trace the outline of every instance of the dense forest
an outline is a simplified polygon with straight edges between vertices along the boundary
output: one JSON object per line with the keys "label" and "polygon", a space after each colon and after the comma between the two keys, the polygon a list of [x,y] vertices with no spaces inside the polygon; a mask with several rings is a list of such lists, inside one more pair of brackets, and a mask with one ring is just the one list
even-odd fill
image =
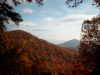
{"label": "dense forest", "polygon": [[25,31],[20,30],[8,31],[0,31],[0,75],[100,75],[100,37],[100,31],[99,27],[100,23],[100,16],[95,16],[97,17],[93,17],[92,20],[85,20],[82,25],[81,32],[82,34],[80,43],[79,47],[79,51],[72,50],[68,48],[66,48],[60,47],[54,44],[52,44],[42,39],[40,39],[33,35]]}
{"label": "dense forest", "polygon": [[50,75],[48,74],[57,75],[75,75],[75,73],[77,73],[76,75],[78,75],[78,71],[81,70],[85,69],[84,68],[79,61],[77,64],[77,56],[80,54],[76,51],[67,49],[67,48],[60,47],[56,45],[50,43],[44,40],[40,39],[29,33],[21,30],[14,30],[16,31],[11,31],[3,32],[5,31],[0,31],[0,50],[1,48],[0,53],[0,75],[46,75],[44,74]]}
{"label": "dense forest", "polygon": [[[45,0],[2,0],[0,2],[0,75],[100,75],[100,15],[98,15],[90,20],[84,20],[84,22],[82,24],[81,33],[81,37],[79,47],[78,45],[79,51],[77,51],[67,48],[60,47],[54,44],[52,44],[46,41],[47,40],[40,39],[33,35],[25,31],[19,30],[9,31],[5,31],[7,28],[7,23],[9,26],[10,22],[10,21],[16,23],[14,24],[19,25],[19,23],[23,21],[22,16],[18,13],[15,10],[13,6],[17,6],[23,3],[24,2],[28,2],[30,3],[35,1],[36,2],[38,6],[42,6],[44,4],[43,1]],[[66,3],[69,8],[71,7],[72,8],[77,7],[79,4],[83,3],[84,0],[66,0]],[[93,4],[91,5],[97,5],[95,6],[100,7],[100,0],[93,0]],[[9,1],[10,1],[12,2],[10,3]]]}

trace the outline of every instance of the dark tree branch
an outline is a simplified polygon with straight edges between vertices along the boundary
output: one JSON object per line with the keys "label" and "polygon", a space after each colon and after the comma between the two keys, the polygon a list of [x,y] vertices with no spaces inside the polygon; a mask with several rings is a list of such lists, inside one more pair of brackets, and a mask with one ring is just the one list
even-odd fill
{"label": "dark tree branch", "polygon": [[[19,22],[23,21],[23,20],[20,14],[16,12],[15,12],[14,8],[10,5],[9,5],[8,1],[10,0],[0,0],[0,30],[5,30],[6,29],[6,25],[4,24],[9,24],[9,20],[12,21],[17,25],[19,24]],[[22,3],[23,2],[25,1],[22,0],[11,0],[14,5],[16,6]],[[43,5],[42,1],[43,3],[43,0],[35,0],[37,4],[38,2],[39,5]],[[32,0],[25,0],[28,2],[32,2]]]}
{"label": "dark tree branch", "polygon": [[[76,7],[84,1],[85,0],[66,0],[66,5],[67,3],[68,7]],[[91,5],[97,5],[97,7],[100,7],[100,0],[93,0],[94,3]]]}

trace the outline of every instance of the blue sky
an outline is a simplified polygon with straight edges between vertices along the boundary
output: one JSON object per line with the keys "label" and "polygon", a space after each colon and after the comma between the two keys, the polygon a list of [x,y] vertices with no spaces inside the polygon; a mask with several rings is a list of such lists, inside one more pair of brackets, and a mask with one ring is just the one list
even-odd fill
{"label": "blue sky", "polygon": [[39,7],[34,0],[32,3],[29,3],[25,2],[20,5],[16,7],[14,7],[16,11],[20,13],[24,21],[18,26],[14,25],[14,24],[12,21],[8,26],[7,24],[8,29],[6,30],[20,30],[18,29],[26,31],[36,36],[41,39],[47,40],[49,42],[56,44],[62,43],[72,39],[76,39],[80,40],[81,27],[84,20],[86,19],[90,19],[95,16],[100,14],[99,12],[100,10],[96,6],[92,6],[92,0],[84,0],[84,2],[77,7],[75,8],[68,8],[66,4],[65,3],[66,0],[44,0],[44,5]]}

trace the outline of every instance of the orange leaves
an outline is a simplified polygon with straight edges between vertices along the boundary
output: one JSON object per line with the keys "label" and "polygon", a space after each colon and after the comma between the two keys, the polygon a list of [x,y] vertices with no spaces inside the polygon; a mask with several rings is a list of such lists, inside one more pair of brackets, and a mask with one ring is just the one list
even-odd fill
{"label": "orange leaves", "polygon": [[31,42],[34,40],[30,39],[28,40]]}
{"label": "orange leaves", "polygon": [[2,31],[0,31],[0,46],[1,48],[0,49],[10,49],[9,43],[10,45],[11,42],[11,38],[10,40],[6,32]]}
{"label": "orange leaves", "polygon": [[73,71],[74,75],[85,75],[85,68],[83,66],[80,62],[78,62],[74,64],[74,71],[73,69],[74,73]]}
{"label": "orange leaves", "polygon": [[26,44],[26,41],[24,39],[23,44]]}
{"label": "orange leaves", "polygon": [[[5,34],[0,33],[0,35],[4,35],[6,34],[5,38],[3,37],[2,37],[4,40],[4,44],[8,44],[7,45],[8,48],[7,48],[3,45],[1,46],[0,44],[0,48],[2,47],[3,51],[5,48],[5,57],[7,53],[8,55],[6,56],[10,55],[9,56],[6,61],[9,61],[9,64],[7,67],[11,66],[13,65],[14,69],[10,71],[16,73],[20,75],[22,75],[19,73],[24,73],[27,71],[31,71],[32,74],[27,74],[25,75],[33,75],[33,72],[34,73],[38,73],[37,74],[42,72],[44,71],[54,73],[58,73],[56,72],[62,73],[66,73],[67,75],[66,68],[67,67],[71,69],[70,71],[69,69],[70,75],[72,72],[72,64],[71,62],[74,61],[73,54],[76,54],[77,56],[77,52],[76,52],[72,50],[70,51],[69,49],[60,47],[56,45],[50,43],[44,40],[39,39],[36,37],[24,31],[18,30],[16,31],[4,32]],[[70,62],[70,65],[68,65],[66,64]],[[14,71],[18,70],[17,71],[17,72]],[[6,40],[9,39],[11,40]],[[11,62],[12,64],[10,64]],[[29,73],[30,72],[27,72],[28,73]],[[3,41],[2,42],[3,44]],[[6,57],[5,58],[6,60]],[[8,59],[9,57],[9,60]],[[67,63],[66,62],[67,60]]]}
{"label": "orange leaves", "polygon": [[80,62],[78,62],[73,66],[79,69],[80,70],[85,70],[85,69]]}
{"label": "orange leaves", "polygon": [[22,52],[22,48],[18,49],[17,53],[21,53]]}
{"label": "orange leaves", "polygon": [[[100,64],[99,60],[100,56],[100,53],[98,53],[100,49],[100,31],[99,33],[100,29],[99,31],[100,19],[100,15],[99,15],[95,17],[94,17],[90,20],[85,20],[83,23],[82,28],[82,32],[81,30],[82,34],[82,38],[80,44],[79,50],[80,54],[80,60],[86,69],[87,72],[88,70],[88,73],[92,71],[91,70],[100,68],[96,66]],[[80,69],[83,69],[81,66]]]}
{"label": "orange leaves", "polygon": [[31,67],[32,65],[32,61],[26,56],[28,55],[22,55],[22,56],[21,60],[24,61],[24,65],[28,67]]}

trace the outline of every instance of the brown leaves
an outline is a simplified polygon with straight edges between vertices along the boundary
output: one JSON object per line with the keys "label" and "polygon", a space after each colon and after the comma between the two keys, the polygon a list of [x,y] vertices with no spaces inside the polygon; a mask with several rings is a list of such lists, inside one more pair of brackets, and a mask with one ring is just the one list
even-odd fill
{"label": "brown leaves", "polygon": [[[45,41],[45,40],[38,39],[38,38],[24,31],[21,31],[21,30],[16,30],[17,31],[1,32],[0,35],[4,36],[0,38],[0,39],[3,39],[4,40],[4,42],[0,40],[1,42],[0,44],[2,43],[7,44],[7,47],[5,47],[5,45],[0,45],[0,47],[3,50],[0,52],[0,58],[2,58],[2,61],[0,61],[0,63],[1,63],[2,67],[0,69],[2,69],[2,67],[4,67],[4,69],[6,69],[7,71],[9,71],[9,67],[11,67],[11,68],[14,67],[13,69],[10,69],[11,73],[7,72],[8,73],[8,75],[11,75],[11,73],[14,73],[12,75],[16,73],[20,75],[23,74],[24,75],[26,74],[26,75],[33,75],[35,73],[35,74],[39,75],[39,73],[46,71],[45,72],[58,73],[59,72],[59,73],[66,73],[66,74],[71,74],[72,73],[72,66],[74,65],[71,63],[74,62],[75,60],[74,60],[74,55],[73,54],[76,54],[77,55],[78,53],[72,50],[71,51],[68,49],[67,48],[63,48]],[[5,72],[3,72],[3,70],[2,71],[0,70],[1,73],[6,73],[6,71]],[[7,64],[9,64],[5,66],[6,62],[8,62]],[[67,65],[67,63],[70,63],[70,65]],[[66,72],[66,69],[70,69]],[[8,69],[6,69],[7,67]],[[32,73],[32,74],[29,73]],[[6,75],[6,74],[3,74]],[[2,33],[4,33],[2,34]],[[68,61],[66,62],[66,61]],[[26,72],[28,72],[26,73]],[[2,51],[3,51],[3,52]],[[2,53],[1,53],[2,52]],[[8,56],[9,56],[9,57]],[[3,58],[2,57],[3,57]],[[9,62],[8,61],[9,61]],[[28,74],[27,74],[28,73]]]}
{"label": "brown leaves", "polygon": [[100,44],[100,34],[99,30],[100,20],[100,16],[95,16],[97,17],[93,17],[92,20],[85,20],[83,23],[82,28],[82,32],[81,30],[82,34],[82,38],[80,44],[79,53],[80,51],[80,60],[86,69],[86,70],[88,73],[93,70],[96,69],[100,69],[96,66],[99,65],[100,61],[99,63],[100,54],[98,54],[99,52],[100,46],[99,48]]}

